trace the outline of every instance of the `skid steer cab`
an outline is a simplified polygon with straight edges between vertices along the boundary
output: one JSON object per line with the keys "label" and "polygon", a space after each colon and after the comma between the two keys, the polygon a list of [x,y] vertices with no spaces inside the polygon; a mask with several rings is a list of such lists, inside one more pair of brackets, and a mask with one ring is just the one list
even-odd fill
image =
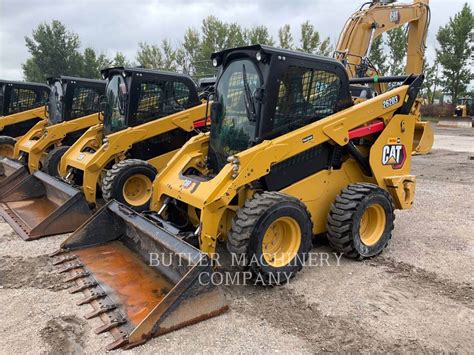
{"label": "skid steer cab", "polygon": [[[46,114],[45,105],[48,99],[50,89],[48,85],[39,83],[20,82],[0,80],[0,157],[12,157],[14,153],[14,147],[16,140],[22,136],[27,132],[37,123],[42,120],[46,119]],[[2,173],[0,169],[0,182],[2,178]]]}
{"label": "skid steer cab", "polygon": [[47,79],[51,89],[47,106],[48,112],[48,119],[38,123],[19,140],[15,146],[14,158],[26,165],[31,173],[41,170],[52,176],[58,176],[59,163],[62,156],[77,139],[90,127],[100,122],[99,112],[100,108],[100,101],[105,92],[105,81],[63,76]]}
{"label": "skid steer cab", "polygon": [[[112,304],[124,314],[123,324],[130,324],[127,301],[120,298],[124,291],[143,295],[140,289],[125,282],[121,285],[103,275],[120,275],[120,264],[91,260],[90,255],[120,255],[122,259],[148,262],[152,256],[172,260],[168,267],[154,270],[163,276],[182,265],[178,251],[199,249],[206,258],[215,258],[217,242],[225,242],[229,251],[253,274],[253,282],[267,285],[284,284],[302,268],[311,249],[313,236],[327,233],[331,246],[348,257],[361,259],[379,254],[388,245],[394,226],[394,209],[411,208],[414,199],[415,177],[410,175],[411,149],[417,117],[410,113],[423,80],[420,75],[391,80],[395,86],[392,90],[354,106],[349,87],[350,82],[342,64],[333,59],[258,45],[227,50],[213,55],[212,62],[219,70],[211,112],[211,131],[191,138],[170,160],[154,181],[150,212],[138,214],[117,201],[109,202],[62,244],[57,260],[69,277],[88,298],[103,291],[106,302],[102,306],[90,303],[96,311]],[[147,322],[148,329],[124,328],[114,346],[139,344],[138,340],[160,335],[165,331],[161,324],[167,320],[165,311]],[[200,309],[203,319],[216,314],[223,305],[210,296]],[[189,272],[182,281],[186,286],[207,272],[202,269],[191,277]],[[108,329],[116,315],[102,318]],[[135,276],[141,267],[130,266]],[[216,304],[211,312],[206,306]]]}
{"label": "skid steer cab", "polygon": [[[101,201],[115,199],[139,211],[149,208],[152,184],[157,172],[163,168],[175,152],[192,136],[200,130],[207,130],[206,119],[209,109],[208,104],[200,101],[195,83],[187,75],[142,69],[110,68],[102,72],[106,85],[105,94],[100,104],[103,122],[92,126],[65,151],[57,152],[56,161],[60,160],[59,167],[45,173],[38,171],[21,181],[17,179],[6,188],[0,188],[0,212],[15,230],[26,240],[73,231],[90,216],[91,210]],[[51,108],[50,116],[55,117],[55,109]],[[93,114],[93,119],[98,120],[98,114]],[[60,175],[56,179],[50,175]]]}

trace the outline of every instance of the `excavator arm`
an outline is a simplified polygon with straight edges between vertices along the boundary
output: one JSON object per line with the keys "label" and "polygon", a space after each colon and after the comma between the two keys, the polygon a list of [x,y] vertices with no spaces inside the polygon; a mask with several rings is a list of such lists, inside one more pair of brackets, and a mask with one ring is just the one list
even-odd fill
{"label": "excavator arm", "polygon": [[368,7],[363,6],[349,18],[344,27],[339,38],[336,49],[336,58],[344,62],[350,78],[354,77],[371,76],[367,73],[360,70],[362,64],[366,62],[371,50],[372,43],[378,37],[384,33],[407,24],[408,28],[407,62],[405,70],[406,74],[421,74],[423,67],[423,63],[425,48],[425,44],[430,18],[429,0],[414,0],[413,4],[401,4],[393,3],[389,4],[388,1],[372,1]]}

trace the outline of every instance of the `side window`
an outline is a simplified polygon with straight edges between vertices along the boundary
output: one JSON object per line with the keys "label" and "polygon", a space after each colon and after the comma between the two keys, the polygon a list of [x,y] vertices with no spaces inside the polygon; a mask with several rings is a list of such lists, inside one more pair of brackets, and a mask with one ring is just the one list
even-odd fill
{"label": "side window", "polygon": [[328,116],[334,113],[340,89],[340,80],[336,74],[329,72],[321,71],[300,67],[290,66],[287,71],[283,74],[279,81],[279,89],[273,127],[274,131],[278,130],[292,130],[303,126],[309,123]]}
{"label": "side window", "polygon": [[9,107],[8,113],[12,114],[20,112],[34,108],[40,106],[44,103],[37,99],[37,95],[35,91],[29,89],[13,88],[11,92]]}
{"label": "side window", "polygon": [[136,121],[134,125],[139,125],[147,122],[153,119],[158,118],[163,116],[164,96],[165,98],[164,85],[166,83],[160,82],[145,82],[140,85],[140,93],[139,97],[137,110],[136,115]]}
{"label": "side window", "polygon": [[167,116],[186,109],[189,105],[189,100],[190,90],[186,85],[180,82],[160,81],[155,81],[153,82],[145,82],[140,85],[140,92],[134,126],[139,125],[155,119]]}
{"label": "side window", "polygon": [[185,108],[189,107],[189,99],[190,91],[188,87],[186,85],[181,82],[174,82],[173,84],[174,92],[174,96],[176,103],[184,109]]}
{"label": "side window", "polygon": [[93,88],[87,88],[78,86],[74,88],[73,99],[71,109],[71,114],[70,118],[74,119],[89,115],[95,113],[99,111],[100,103],[100,93]]}

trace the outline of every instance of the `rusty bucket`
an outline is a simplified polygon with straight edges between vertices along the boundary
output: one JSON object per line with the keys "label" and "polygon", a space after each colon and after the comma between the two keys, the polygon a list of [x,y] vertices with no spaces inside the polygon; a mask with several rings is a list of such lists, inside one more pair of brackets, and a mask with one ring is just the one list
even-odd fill
{"label": "rusty bucket", "polygon": [[8,191],[15,188],[19,184],[26,178],[28,177],[28,171],[26,166],[19,162],[8,158],[0,158],[0,198]]}
{"label": "rusty bucket", "polygon": [[189,325],[217,315],[227,310],[228,306],[221,289],[211,283],[212,269],[208,257],[197,249],[147,219],[141,215],[115,201],[111,201],[101,209],[63,243],[59,252],[54,254],[55,262],[62,269],[58,272],[67,274],[67,281],[74,283],[71,293],[82,292],[84,297],[78,304],[89,304],[93,310],[86,318],[99,317],[104,324],[95,330],[96,334],[109,331],[115,339],[106,349],[129,348],[144,343],[149,339]]}
{"label": "rusty bucket", "polygon": [[27,174],[23,179],[11,183],[10,187],[0,195],[0,214],[24,240],[31,240],[46,236],[71,232],[76,229],[91,216],[91,211],[80,190],[78,190],[54,177],[38,171],[31,175]]}

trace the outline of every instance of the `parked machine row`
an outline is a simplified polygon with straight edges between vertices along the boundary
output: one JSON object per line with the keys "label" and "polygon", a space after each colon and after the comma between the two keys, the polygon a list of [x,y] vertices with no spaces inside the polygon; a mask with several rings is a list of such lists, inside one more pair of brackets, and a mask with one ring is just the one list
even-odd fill
{"label": "parked machine row", "polygon": [[[250,272],[254,283],[267,287],[286,283],[302,269],[316,239],[325,235],[333,250],[357,261],[376,256],[387,247],[395,227],[395,210],[413,207],[417,177],[411,174],[411,154],[430,151],[433,140],[430,127],[420,121],[418,95],[424,79],[420,71],[395,77],[366,74],[353,76],[344,60],[258,45],[221,50],[210,57],[217,77],[202,81],[202,91],[188,75],[136,68],[110,68],[102,71],[103,81],[66,77],[51,78],[48,85],[38,86],[44,92],[32,108],[21,100],[11,105],[11,95],[2,95],[5,122],[16,122],[6,107],[22,107],[26,110],[14,114],[34,120],[28,130],[22,130],[0,148],[0,215],[27,241],[58,234],[73,232],[52,255],[53,261],[71,284],[70,293],[82,293],[84,298],[76,303],[92,307],[86,318],[99,318],[103,323],[95,333],[110,332],[114,339],[107,349],[129,348],[142,344],[149,339],[220,314],[229,308],[223,290],[212,283],[220,244]],[[373,6],[393,10],[395,6],[373,2]],[[415,1],[426,11],[428,1]]]}

